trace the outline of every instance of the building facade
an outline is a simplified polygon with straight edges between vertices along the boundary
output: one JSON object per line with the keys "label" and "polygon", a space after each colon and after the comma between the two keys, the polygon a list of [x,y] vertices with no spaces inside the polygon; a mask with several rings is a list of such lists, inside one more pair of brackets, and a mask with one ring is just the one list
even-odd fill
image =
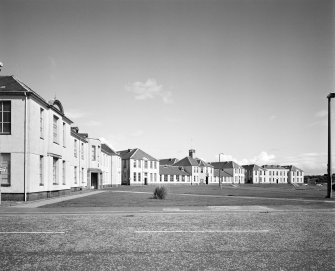
{"label": "building facade", "polygon": [[283,167],[279,165],[263,165],[262,168],[265,169],[266,169],[266,173],[267,183],[278,183],[276,184],[283,183],[288,183],[288,175],[289,169]]}
{"label": "building facade", "polygon": [[140,149],[136,148],[134,149],[130,149],[117,152],[120,156],[122,160],[122,185],[146,185],[159,182],[159,161],[155,158]]}
{"label": "building facade", "polygon": [[245,175],[244,171],[245,171],[243,167],[232,161],[226,161],[224,162],[211,162],[210,164],[214,166],[215,169],[219,169],[223,170],[233,177],[233,183],[236,184],[244,184],[245,182]]}
{"label": "building facade", "polygon": [[[78,128],[70,127],[73,123],[66,115],[62,104],[59,100],[55,99],[48,102],[27,86],[12,76],[0,76],[0,165],[5,168],[6,172],[0,175],[2,195],[2,200],[31,200],[62,195],[72,191],[83,189],[98,188],[111,185],[110,177],[112,165],[110,160],[105,166],[100,165],[101,153],[101,143],[97,140],[88,138],[87,134],[80,134]],[[95,146],[95,159],[93,160],[92,147]],[[106,177],[102,178],[104,172]],[[105,151],[105,155],[110,156]]]}
{"label": "building facade", "polygon": [[266,169],[254,164],[250,164],[252,165],[243,165],[244,170],[245,174],[245,183],[257,184],[260,183],[268,183],[268,181]]}

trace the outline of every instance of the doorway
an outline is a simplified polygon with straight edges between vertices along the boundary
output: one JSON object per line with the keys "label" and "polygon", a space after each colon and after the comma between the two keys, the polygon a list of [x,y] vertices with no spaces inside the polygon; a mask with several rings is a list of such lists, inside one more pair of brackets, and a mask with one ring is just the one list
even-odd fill
{"label": "doorway", "polygon": [[91,173],[91,185],[94,189],[98,189],[98,173]]}

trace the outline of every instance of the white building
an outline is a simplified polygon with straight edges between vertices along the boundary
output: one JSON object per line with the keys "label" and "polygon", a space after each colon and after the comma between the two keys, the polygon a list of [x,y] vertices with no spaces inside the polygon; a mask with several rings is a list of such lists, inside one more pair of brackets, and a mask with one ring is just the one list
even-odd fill
{"label": "white building", "polygon": [[159,161],[155,158],[146,153],[140,149],[136,148],[134,149],[130,149],[117,152],[121,157],[122,161],[122,185],[147,185],[153,183],[157,183],[159,180]]}
{"label": "white building", "polygon": [[278,183],[276,184],[283,183],[288,183],[288,175],[289,169],[283,167],[279,165],[263,165],[262,168],[266,169],[266,174],[267,182],[270,183]]}
{"label": "white building", "polygon": [[[74,190],[93,187],[98,188],[112,185],[111,179],[112,169],[112,159],[108,153],[103,152],[108,163],[100,166],[101,152],[101,141],[88,138],[87,134],[79,134],[77,128],[71,128],[72,122],[66,115],[60,100],[52,100],[48,102],[24,84],[12,76],[0,76],[0,165],[6,168],[6,172],[0,175],[2,199],[7,200],[30,200],[61,195]],[[105,178],[101,177],[105,173]]]}
{"label": "white building", "polygon": [[295,183],[304,183],[304,171],[292,165],[287,165],[289,166],[282,166],[285,168],[289,170],[288,173],[288,177],[287,181],[292,184]]}
{"label": "white building", "polygon": [[219,169],[223,170],[233,177],[233,183],[238,184],[244,184],[245,182],[245,175],[244,171],[245,171],[243,167],[232,161],[225,161],[223,162],[211,162],[210,164],[214,166],[215,169]]}
{"label": "white building", "polygon": [[250,164],[252,165],[243,165],[243,167],[245,171],[245,182],[248,183],[256,184],[259,183],[268,183],[269,180],[268,180],[266,172],[266,169],[254,164]]}

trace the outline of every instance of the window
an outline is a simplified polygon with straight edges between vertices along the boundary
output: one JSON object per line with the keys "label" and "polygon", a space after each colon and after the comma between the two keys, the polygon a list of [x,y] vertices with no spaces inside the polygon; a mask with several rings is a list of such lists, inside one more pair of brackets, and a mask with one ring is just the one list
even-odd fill
{"label": "window", "polygon": [[39,165],[40,171],[40,186],[43,186],[44,184],[44,173],[43,175],[44,167],[44,160],[43,156],[40,156],[40,167]]}
{"label": "window", "polygon": [[54,143],[58,143],[58,117],[54,116],[53,117],[53,141]]}
{"label": "window", "polygon": [[6,170],[5,172],[1,172],[0,176],[1,186],[10,186],[10,176],[11,178],[10,169],[10,163],[11,157],[10,153],[0,153],[0,166],[5,168]]}
{"label": "window", "polygon": [[154,173],[154,182],[157,182],[157,175],[158,174]]}
{"label": "window", "polygon": [[176,175],[176,181],[179,182],[180,180],[180,175]]}
{"label": "window", "polygon": [[53,184],[58,184],[58,158],[53,157]]}
{"label": "window", "polygon": [[154,174],[150,173],[150,182],[154,181],[153,180],[153,175]]}
{"label": "window", "polygon": [[83,161],[84,157],[84,143],[81,143],[81,158]]}
{"label": "window", "polygon": [[164,182],[168,182],[168,175],[164,175]]}
{"label": "window", "polygon": [[77,157],[77,141],[78,140],[74,139],[74,157]]}
{"label": "window", "polygon": [[74,184],[77,184],[77,166],[74,166]]}
{"label": "window", "polygon": [[100,159],[100,146],[98,146],[98,150],[97,155],[98,163]]}
{"label": "window", "polygon": [[136,181],[136,177],[137,173],[135,171],[134,174],[134,179],[133,177],[134,181],[135,183]]}
{"label": "window", "polygon": [[133,163],[134,168],[136,168],[137,162],[137,160],[134,160]]}
{"label": "window", "polygon": [[0,104],[0,134],[10,134],[11,132],[11,102],[9,101],[1,101]]}
{"label": "window", "polygon": [[84,168],[82,168],[81,171],[81,182],[84,183]]}
{"label": "window", "polygon": [[63,121],[63,147],[66,147],[66,125]]}
{"label": "window", "polygon": [[62,181],[64,182],[62,182],[64,186],[66,183],[66,161],[63,161],[62,164]]}
{"label": "window", "polygon": [[174,175],[170,175],[170,182],[174,182]]}
{"label": "window", "polygon": [[40,138],[44,138],[44,109],[40,108]]}
{"label": "window", "polygon": [[150,166],[151,170],[153,167],[153,163],[154,162],[150,161]]}
{"label": "window", "polygon": [[93,145],[92,148],[92,161],[96,161],[96,146]]}
{"label": "window", "polygon": [[147,169],[148,167],[148,161],[146,160],[144,160],[144,168]]}
{"label": "window", "polygon": [[201,173],[203,173],[204,172],[202,167],[201,169]]}
{"label": "window", "polygon": [[157,165],[155,161],[153,162],[154,166],[154,169],[158,168],[157,167]]}
{"label": "window", "polygon": [[185,182],[185,176],[183,174],[182,178],[182,182]]}
{"label": "window", "polygon": [[138,173],[138,181],[141,182],[141,173]]}

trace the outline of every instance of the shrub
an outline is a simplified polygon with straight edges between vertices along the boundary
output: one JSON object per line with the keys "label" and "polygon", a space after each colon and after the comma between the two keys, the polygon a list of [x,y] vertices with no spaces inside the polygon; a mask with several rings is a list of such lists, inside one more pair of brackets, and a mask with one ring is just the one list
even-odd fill
{"label": "shrub", "polygon": [[161,199],[161,200],[166,198],[168,192],[167,187],[163,186],[159,186],[157,187],[156,187],[153,194],[153,198],[156,199]]}

